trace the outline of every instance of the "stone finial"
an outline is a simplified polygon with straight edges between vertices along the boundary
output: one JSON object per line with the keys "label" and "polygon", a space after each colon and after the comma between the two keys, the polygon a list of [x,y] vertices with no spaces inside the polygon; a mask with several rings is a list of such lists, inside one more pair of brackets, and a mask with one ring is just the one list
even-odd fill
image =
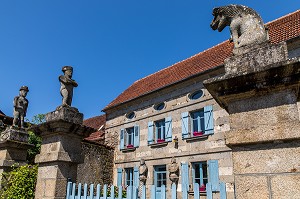
{"label": "stone finial", "polygon": [[171,161],[171,165],[170,163],[168,167],[169,173],[169,177],[173,184],[174,183],[176,184],[178,182],[179,176],[179,165],[177,163],[175,158],[173,157],[172,157]]}
{"label": "stone finial", "polygon": [[72,79],[73,69],[73,67],[69,66],[64,66],[63,68],[62,66],[62,70],[64,74],[64,75],[59,76],[59,80],[61,85],[60,90],[61,95],[63,99],[62,100],[62,106],[72,107],[71,106],[73,95],[73,88],[78,86],[78,85],[75,80]]}
{"label": "stone finial", "polygon": [[264,42],[268,41],[268,34],[264,26],[262,19],[258,13],[252,9],[248,7],[241,5],[236,5],[232,4],[227,6],[218,7],[213,9],[213,14],[214,18],[210,25],[213,30],[219,29],[218,30],[220,33],[226,26],[230,26],[231,38],[234,44],[234,49],[239,48],[243,46],[246,46],[254,44],[260,44]]}
{"label": "stone finial", "polygon": [[29,91],[29,90],[27,86],[23,86],[20,88],[19,95],[20,96],[16,96],[14,99],[13,103],[14,107],[13,114],[14,118],[13,121],[13,126],[17,126],[18,127],[24,128],[24,118],[25,118],[28,106],[28,101],[26,98],[26,96]]}

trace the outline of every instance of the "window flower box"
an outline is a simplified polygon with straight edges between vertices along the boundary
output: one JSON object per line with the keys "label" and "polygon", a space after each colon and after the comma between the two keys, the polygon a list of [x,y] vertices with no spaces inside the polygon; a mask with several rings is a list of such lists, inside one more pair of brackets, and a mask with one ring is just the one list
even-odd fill
{"label": "window flower box", "polygon": [[201,131],[197,132],[193,132],[193,136],[203,136],[205,134]]}
{"label": "window flower box", "polygon": [[163,139],[157,139],[157,143],[162,143],[166,141]]}
{"label": "window flower box", "polygon": [[206,188],[204,184],[202,184],[199,188],[200,193],[201,192],[205,192],[206,190]]}
{"label": "window flower box", "polygon": [[128,148],[126,149],[130,149],[134,148],[134,146],[130,144],[126,146]]}

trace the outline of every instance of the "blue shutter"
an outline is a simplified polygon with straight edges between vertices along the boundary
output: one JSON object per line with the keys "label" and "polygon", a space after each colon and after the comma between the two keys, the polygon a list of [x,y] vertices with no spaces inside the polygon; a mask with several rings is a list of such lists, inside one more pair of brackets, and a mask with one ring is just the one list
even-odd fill
{"label": "blue shutter", "polygon": [[186,186],[186,189],[184,190],[188,190],[189,188],[189,174],[188,169],[189,171],[188,167],[188,163],[181,163],[181,172],[182,186]]}
{"label": "blue shutter", "polygon": [[125,137],[124,133],[125,133],[123,128],[122,130],[121,128],[120,135],[120,149],[124,149],[124,135]]}
{"label": "blue shutter", "polygon": [[213,121],[214,120],[213,117],[213,106],[211,105],[207,106],[205,106],[204,109],[204,118],[205,130],[205,134],[213,134],[213,130],[214,126]]}
{"label": "blue shutter", "polygon": [[133,182],[133,186],[135,187],[139,187],[139,168],[138,167],[134,167]]}
{"label": "blue shutter", "polygon": [[122,168],[117,168],[117,186],[122,186]]}
{"label": "blue shutter", "polygon": [[153,135],[154,127],[153,121],[149,121],[151,122],[148,122],[148,144],[153,144],[154,139]]}
{"label": "blue shutter", "polygon": [[212,191],[219,191],[219,171],[218,160],[208,160],[208,162],[209,182],[211,183],[212,187]]}
{"label": "blue shutter", "polygon": [[165,140],[168,142],[172,141],[172,119],[171,117],[167,117],[165,120],[166,137]]}
{"label": "blue shutter", "polygon": [[182,126],[182,138],[188,138],[189,136],[189,113],[187,112],[185,112],[181,114]]}
{"label": "blue shutter", "polygon": [[140,143],[140,132],[139,127],[140,126],[136,125],[134,127],[134,147],[138,147]]}

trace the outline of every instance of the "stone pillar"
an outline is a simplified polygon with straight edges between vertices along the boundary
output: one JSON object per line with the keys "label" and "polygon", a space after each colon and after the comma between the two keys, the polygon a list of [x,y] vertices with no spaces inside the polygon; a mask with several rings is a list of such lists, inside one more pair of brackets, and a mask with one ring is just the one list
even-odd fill
{"label": "stone pillar", "polygon": [[83,121],[83,114],[78,112],[77,108],[65,107],[59,107],[56,111],[46,114],[46,122],[37,126],[34,130],[40,133],[42,140],[41,150],[40,154],[36,156],[35,162],[39,164],[35,198],[38,199],[62,199],[66,197],[66,187],[68,178],[76,182],[77,170],[78,164],[83,162],[83,158],[81,152],[81,142],[83,138],[88,136],[94,129],[82,125]]}
{"label": "stone pillar", "polygon": [[268,199],[273,198],[294,198],[300,195],[300,134],[299,107],[298,103],[299,99],[300,58],[287,59],[287,48],[285,43],[275,44],[266,43],[262,45],[250,48],[245,47],[245,51],[240,53],[225,60],[225,75],[215,78],[207,80],[204,84],[215,99],[221,106],[228,111],[230,119],[231,130],[225,133],[226,145],[232,149],[235,184],[235,194],[237,199],[252,198]]}
{"label": "stone pillar", "polygon": [[12,127],[8,127],[3,131],[1,132],[0,136],[0,180],[2,179],[2,175],[1,174],[4,172],[9,172],[11,169],[14,164],[16,167],[21,166],[26,164],[27,150],[33,145],[28,144],[28,138],[29,136],[27,132],[23,129]]}

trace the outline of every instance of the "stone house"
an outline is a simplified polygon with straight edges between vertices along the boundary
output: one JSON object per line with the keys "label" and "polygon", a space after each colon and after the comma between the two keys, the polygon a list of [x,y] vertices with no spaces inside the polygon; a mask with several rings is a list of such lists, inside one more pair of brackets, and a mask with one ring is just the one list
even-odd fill
{"label": "stone house", "polygon": [[[201,195],[205,195],[205,189],[202,185],[208,182],[212,183],[212,190],[217,194],[219,181],[226,183],[227,197],[234,198],[234,185],[235,179],[233,173],[232,149],[226,145],[224,133],[230,130],[230,119],[227,111],[218,104],[203,85],[203,81],[213,77],[224,75],[224,60],[232,55],[233,45],[228,40],[211,48],[139,80],[135,82],[103,109],[106,115],[105,134],[105,144],[114,147],[114,184],[125,186],[132,185],[138,185],[138,168],[143,158],[148,168],[148,174],[146,184],[149,190],[151,185],[156,185],[158,196],[160,192],[159,188],[163,183],[167,188],[171,186],[168,168],[174,156],[179,167],[178,194],[186,186],[191,191],[195,183],[199,183]],[[282,42],[287,42],[288,58],[300,57],[300,10],[265,24],[269,31],[270,43],[275,44]]]}

